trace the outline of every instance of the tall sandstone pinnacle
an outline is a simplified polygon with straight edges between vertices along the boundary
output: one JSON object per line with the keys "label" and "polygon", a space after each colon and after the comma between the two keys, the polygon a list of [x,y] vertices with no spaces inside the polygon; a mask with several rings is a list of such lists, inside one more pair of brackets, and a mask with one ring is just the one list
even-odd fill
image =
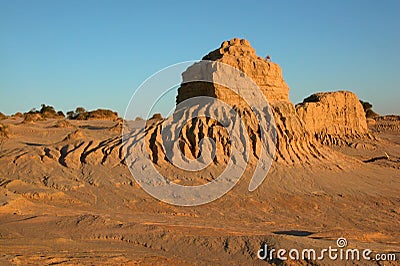
{"label": "tall sandstone pinnacle", "polygon": [[[323,159],[325,156],[319,151],[317,142],[312,135],[305,127],[304,123],[297,114],[295,107],[289,100],[289,88],[282,76],[282,71],[279,65],[256,55],[255,51],[247,40],[235,38],[229,41],[224,41],[219,48],[204,56],[203,60],[217,61],[234,67],[242,71],[256,83],[268,101],[273,111],[276,125],[277,135],[277,146],[275,160],[279,162],[283,162],[291,164],[296,163],[303,163],[318,158]],[[217,98],[238,109],[240,114],[248,114],[247,107],[240,104],[240,96],[228,89],[217,84],[200,82],[198,83],[185,83],[185,77],[196,74],[197,69],[193,66],[187,69],[183,74],[183,82],[181,86],[178,90],[177,104],[187,99],[198,96],[209,96]],[[247,129],[251,137],[257,139],[252,142],[253,147],[260,139],[259,132],[255,118],[251,116],[243,119],[251,125]],[[257,148],[252,147],[254,151],[254,155],[257,156]]]}
{"label": "tall sandstone pinnacle", "polygon": [[[256,83],[270,103],[281,101],[285,102],[289,102],[289,88],[282,76],[282,71],[279,65],[273,62],[269,62],[263,58],[256,55],[255,51],[247,40],[235,38],[229,41],[224,41],[219,48],[211,52],[207,55],[203,57],[203,60],[217,61],[234,67],[242,71]],[[229,89],[213,84],[202,84],[202,86],[197,86],[193,84],[183,84],[178,91],[177,104],[191,97],[206,95],[218,98],[229,104],[237,105],[237,96],[232,93]],[[190,67],[183,75],[183,79],[187,75],[193,70]]]}

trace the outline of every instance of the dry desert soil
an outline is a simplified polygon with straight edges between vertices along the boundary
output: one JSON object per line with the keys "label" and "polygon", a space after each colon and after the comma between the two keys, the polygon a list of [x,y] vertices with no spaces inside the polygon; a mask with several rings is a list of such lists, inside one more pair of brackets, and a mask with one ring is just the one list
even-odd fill
{"label": "dry desert soil", "polygon": [[[249,179],[245,177],[226,195],[211,203],[194,207],[180,207],[167,204],[151,197],[138,186],[128,169],[121,161],[119,151],[121,134],[115,121],[61,121],[54,119],[25,123],[19,118],[9,118],[1,122],[8,127],[8,136],[2,146],[0,161],[0,264],[35,265],[75,264],[94,265],[201,265],[205,264],[222,265],[232,264],[237,265],[299,264],[306,265],[344,264],[336,261],[301,261],[259,260],[256,254],[262,243],[277,248],[313,248],[318,249],[336,246],[336,238],[345,237],[350,248],[370,249],[375,252],[399,254],[400,248],[400,135],[398,130],[373,130],[374,139],[359,139],[348,145],[330,147],[336,159],[328,163],[284,166],[274,163],[262,185],[251,193],[247,190]],[[396,265],[396,262],[346,261],[347,264],[357,264]]]}

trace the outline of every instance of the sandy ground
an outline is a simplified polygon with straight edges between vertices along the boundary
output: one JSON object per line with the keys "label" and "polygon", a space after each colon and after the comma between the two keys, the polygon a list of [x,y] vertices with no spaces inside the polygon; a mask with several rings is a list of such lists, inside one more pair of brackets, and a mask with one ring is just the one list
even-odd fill
{"label": "sandy ground", "polygon": [[[400,254],[400,136],[399,131],[375,132],[377,139],[358,140],[350,146],[332,147],[332,153],[338,153],[338,161],[327,164],[288,166],[274,164],[263,184],[252,193],[247,190],[249,178],[243,177],[237,186],[223,197],[206,205],[195,207],[179,207],[160,202],[147,194],[136,184],[127,167],[123,165],[115,154],[120,132],[114,128],[115,121],[71,121],[72,127],[54,127],[58,121],[52,120],[24,124],[18,119],[1,121],[9,127],[9,136],[2,147],[0,161],[0,264],[85,264],[98,265],[102,264],[181,265],[225,264],[248,265],[288,264],[319,265],[333,264],[343,265],[343,261],[302,261],[259,260],[256,254],[262,243],[275,248],[314,248],[318,250],[330,246],[336,246],[336,238],[343,237],[347,239],[349,248],[371,249],[374,253],[396,253],[398,262],[347,261],[348,264],[398,265]],[[110,155],[105,158],[97,155],[97,151]],[[373,160],[388,153],[389,158]],[[77,129],[81,132],[77,136],[73,134],[66,138]]]}

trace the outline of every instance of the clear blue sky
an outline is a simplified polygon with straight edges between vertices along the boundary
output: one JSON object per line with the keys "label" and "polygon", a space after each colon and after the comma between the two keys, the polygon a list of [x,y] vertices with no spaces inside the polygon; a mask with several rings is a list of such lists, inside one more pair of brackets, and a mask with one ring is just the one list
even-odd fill
{"label": "clear blue sky", "polygon": [[218,47],[222,41],[236,37],[248,39],[261,57],[271,53],[273,61],[281,65],[285,79],[291,88],[290,95],[292,102],[297,103],[313,92],[345,89],[355,91],[360,98],[370,101],[379,114],[400,113],[400,52],[400,1],[329,1],[325,0],[311,1],[109,1],[41,1],[0,0],[0,111],[7,114],[28,110],[43,103],[52,105],[58,110],[69,111],[80,105],[90,110],[101,107],[116,110],[122,115],[134,90],[148,77],[160,69],[182,61],[197,59]]}

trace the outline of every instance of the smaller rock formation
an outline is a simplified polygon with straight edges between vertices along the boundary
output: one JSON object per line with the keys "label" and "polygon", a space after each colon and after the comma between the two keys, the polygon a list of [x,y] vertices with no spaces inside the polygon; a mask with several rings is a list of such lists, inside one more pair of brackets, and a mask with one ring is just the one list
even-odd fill
{"label": "smaller rock formation", "polygon": [[378,132],[384,132],[389,131],[396,132],[400,132],[400,116],[394,115],[388,115],[386,116],[379,116],[372,119],[374,122],[369,124],[372,130]]}
{"label": "smaller rock formation", "polygon": [[108,109],[99,109],[91,111],[87,111],[82,107],[77,107],[75,111],[76,112],[72,111],[67,112],[67,115],[68,119],[75,120],[111,120],[116,121],[118,118],[118,113]]}
{"label": "smaller rock formation", "polygon": [[116,121],[118,118],[118,113],[111,110],[103,109],[97,109],[97,110],[81,113],[75,118],[78,120],[111,120]]}
{"label": "smaller rock formation", "polygon": [[0,120],[4,120],[8,118],[9,117],[4,114],[0,112]]}
{"label": "smaller rock formation", "polygon": [[323,92],[314,94],[305,99],[302,103],[296,105],[296,109],[297,113],[304,122],[307,130],[312,134],[320,141],[324,144],[340,144],[349,139],[359,138],[368,135],[368,129],[364,109],[358,98],[354,93],[347,91],[339,91],[335,92]]}
{"label": "smaller rock formation", "polygon": [[38,121],[42,121],[47,120],[39,113],[34,113],[28,112],[30,113],[26,113],[23,115],[24,119],[24,120],[21,122],[25,124],[32,123]]}

